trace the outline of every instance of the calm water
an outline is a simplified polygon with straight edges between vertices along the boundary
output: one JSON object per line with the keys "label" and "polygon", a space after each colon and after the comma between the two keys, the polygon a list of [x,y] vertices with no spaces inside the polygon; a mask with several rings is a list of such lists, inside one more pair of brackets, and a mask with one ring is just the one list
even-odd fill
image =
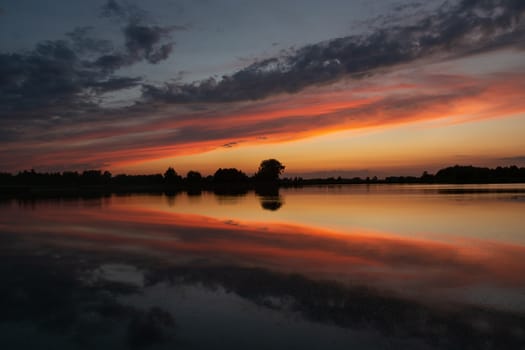
{"label": "calm water", "polygon": [[5,200],[0,202],[0,349],[70,349],[99,348],[197,349],[202,348],[257,349],[525,349],[525,185],[409,186],[378,185],[288,189],[267,197],[251,193],[235,196],[219,196],[211,193],[166,195],[132,195],[82,199]]}

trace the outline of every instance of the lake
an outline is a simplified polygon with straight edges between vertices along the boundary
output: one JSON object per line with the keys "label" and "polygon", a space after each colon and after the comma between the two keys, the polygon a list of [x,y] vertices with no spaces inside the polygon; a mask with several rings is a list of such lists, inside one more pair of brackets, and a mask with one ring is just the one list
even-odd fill
{"label": "lake", "polygon": [[0,252],[2,279],[0,286],[0,349],[102,349],[202,349],[525,349],[525,184],[507,185],[353,185],[284,189],[266,196],[252,192],[236,195],[217,195],[212,193],[146,194],[115,195],[91,198],[7,199],[0,201]]}

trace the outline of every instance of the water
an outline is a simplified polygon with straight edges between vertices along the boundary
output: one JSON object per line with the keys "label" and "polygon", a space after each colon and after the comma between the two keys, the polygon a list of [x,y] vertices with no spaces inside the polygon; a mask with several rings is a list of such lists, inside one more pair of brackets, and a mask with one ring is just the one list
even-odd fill
{"label": "water", "polygon": [[263,197],[252,192],[234,196],[220,196],[210,193],[188,194],[115,195],[106,197],[20,200],[15,199],[0,201],[0,311],[0,348],[28,349],[139,348],[158,349],[178,348],[273,349],[525,349],[525,185],[362,185],[287,189]]}

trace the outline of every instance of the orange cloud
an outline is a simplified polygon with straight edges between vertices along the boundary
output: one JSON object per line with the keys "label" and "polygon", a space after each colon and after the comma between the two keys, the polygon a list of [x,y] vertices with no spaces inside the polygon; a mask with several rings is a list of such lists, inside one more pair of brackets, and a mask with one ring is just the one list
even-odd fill
{"label": "orange cloud", "polygon": [[[147,161],[210,151],[226,144],[235,144],[241,141],[243,145],[259,143],[275,143],[318,136],[336,131],[372,128],[387,128],[407,123],[447,118],[448,122],[455,123],[500,117],[525,112],[525,101],[522,93],[525,89],[525,73],[497,74],[476,77],[469,75],[428,73],[411,76],[408,71],[400,74],[312,88],[295,95],[281,95],[260,101],[210,104],[160,105],[145,111],[129,109],[129,115],[108,115],[106,119],[99,115],[95,121],[74,126],[65,125],[35,136],[33,140],[23,144],[9,143],[4,147],[1,161],[11,169],[44,166],[68,167],[77,164],[85,166],[112,168],[122,168]],[[27,129],[29,134],[37,130]]]}

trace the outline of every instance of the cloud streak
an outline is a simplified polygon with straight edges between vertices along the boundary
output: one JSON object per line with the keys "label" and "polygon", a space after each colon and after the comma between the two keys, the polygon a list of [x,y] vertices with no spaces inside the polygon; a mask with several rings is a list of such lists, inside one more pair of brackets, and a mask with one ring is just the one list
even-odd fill
{"label": "cloud streak", "polygon": [[433,73],[431,66],[426,74],[419,73],[415,79],[411,70],[388,77],[384,76],[358,83],[349,82],[320,89],[311,89],[293,97],[279,96],[256,102],[221,105],[207,105],[206,109],[192,109],[193,105],[166,107],[156,110],[146,107],[148,118],[144,118],[144,111],[135,111],[136,107],[104,114],[104,118],[92,118],[83,123],[56,125],[52,130],[44,131],[39,127],[27,128],[25,138],[34,140],[23,145],[11,141],[0,158],[0,162],[13,168],[70,164],[73,169],[76,164],[94,164],[119,165],[132,164],[142,161],[205,152],[213,149],[237,145],[240,139],[245,144],[276,142],[314,136],[343,129],[356,129],[386,127],[413,122],[440,119],[444,119],[446,123],[455,123],[481,119],[501,117],[525,112],[525,104],[521,93],[525,88],[523,74],[500,74],[481,77]]}
{"label": "cloud streak", "polygon": [[[455,122],[506,116],[525,112],[523,94],[525,77],[521,71],[489,75],[449,73],[439,63],[504,48],[522,49],[525,36],[524,19],[525,3],[516,0],[462,1],[442,6],[437,13],[423,16],[412,24],[390,22],[366,35],[344,37],[306,46],[280,56],[259,61],[230,75],[189,84],[169,82],[160,87],[145,83],[143,77],[125,75],[121,69],[142,62],[157,64],[171,55],[174,46],[171,36],[180,26],[161,26],[150,23],[148,13],[129,4],[109,0],[101,10],[101,17],[115,19],[122,32],[122,45],[116,48],[111,41],[94,36],[92,27],[80,27],[66,34],[65,40],[45,41],[27,52],[0,53],[0,156],[2,170],[14,171],[32,167],[44,169],[79,169],[86,166],[123,166],[151,160],[229,148],[244,145],[300,139],[338,130],[393,126],[405,123],[449,117]],[[108,95],[130,91],[142,89],[142,98],[127,107],[111,109],[104,107],[103,98]]]}
{"label": "cloud streak", "polygon": [[262,60],[236,72],[218,79],[212,78],[190,84],[167,83],[161,87],[144,84],[143,95],[148,101],[161,101],[171,103],[196,102],[225,102],[260,99],[276,94],[297,92],[309,86],[331,82],[347,76],[358,78],[372,74],[377,70],[431,56],[438,53],[453,56],[467,55],[473,52],[483,52],[506,46],[522,46],[525,33],[523,22],[525,3],[518,0],[504,0],[482,1],[464,0],[453,5],[446,4],[439,9],[438,13],[429,15],[410,25],[393,25],[381,28],[368,35],[343,37],[316,44],[306,46],[286,55]]}
{"label": "cloud streak", "polygon": [[[24,52],[0,53],[0,119],[16,119],[44,120],[54,115],[70,118],[77,118],[82,114],[101,110],[100,95],[138,86],[142,83],[142,77],[116,76],[117,69],[130,66],[142,61],[152,64],[156,64],[168,58],[173,51],[174,43],[171,39],[171,33],[182,28],[177,26],[159,26],[144,23],[146,17],[140,13],[138,8],[134,7],[125,11],[126,17],[121,18],[127,21],[122,28],[124,47],[116,49],[111,41],[94,37],[92,27],[79,27],[66,34],[66,39],[39,42],[34,49]],[[109,1],[105,8],[112,4],[120,6],[115,1]]]}

